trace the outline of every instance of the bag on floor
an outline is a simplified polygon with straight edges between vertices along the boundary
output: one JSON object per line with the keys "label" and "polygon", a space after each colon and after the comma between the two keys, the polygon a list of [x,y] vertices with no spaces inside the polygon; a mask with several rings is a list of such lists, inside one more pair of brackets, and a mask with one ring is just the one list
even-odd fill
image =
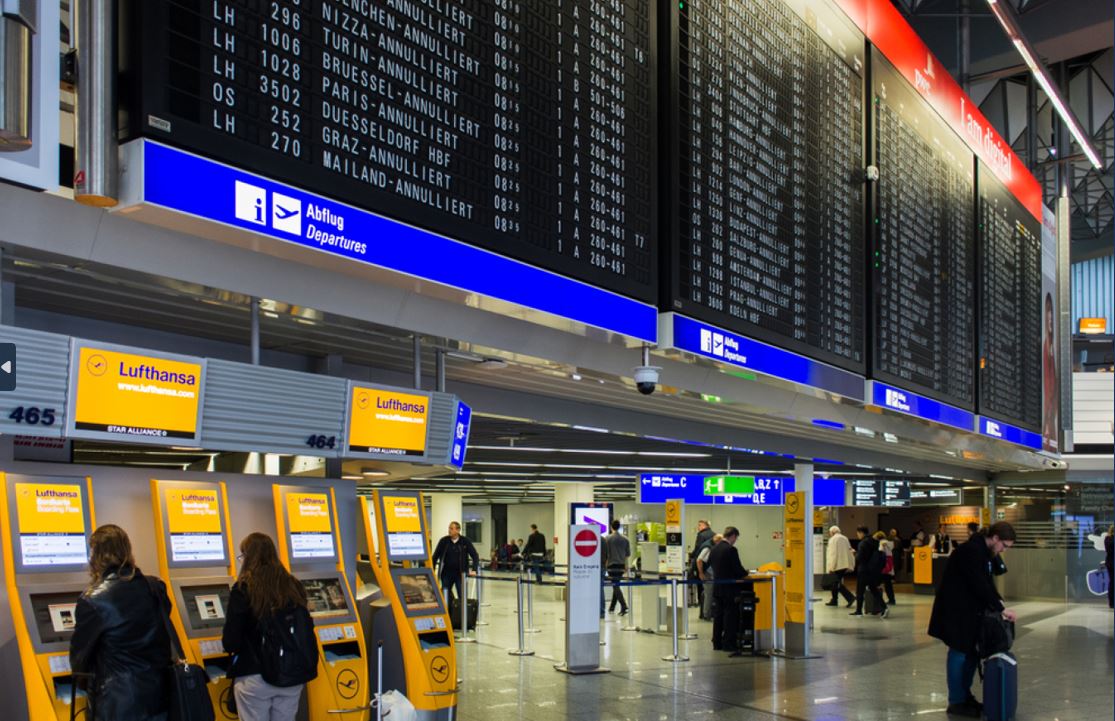
{"label": "bag on floor", "polygon": [[391,690],[382,694],[378,700],[383,711],[382,717],[391,721],[417,721],[417,713],[414,706],[405,695],[396,690]]}
{"label": "bag on floor", "polygon": [[864,609],[864,613],[870,615],[875,615],[881,612],[882,608],[876,605],[877,604],[876,597],[869,586],[864,594],[865,600]]}
{"label": "bag on floor", "polygon": [[1086,578],[1087,586],[1090,593],[1097,596],[1103,596],[1107,594],[1110,582],[1109,576],[1106,567],[1102,565],[1101,566],[1087,573]]}
{"label": "bag on floor", "polygon": [[[461,610],[459,599],[455,596],[450,596],[448,604],[448,611],[453,630],[460,631],[461,615]],[[467,618],[468,630],[475,630],[479,607],[477,599],[468,599],[467,604]]]}
{"label": "bag on floor", "polygon": [[980,616],[976,648],[976,653],[982,659],[1010,651],[1015,637],[1015,628],[1013,623],[1003,618],[1000,611],[986,611]]}
{"label": "bag on floor", "polygon": [[986,721],[1014,721],[1017,709],[1018,679],[1017,660],[1010,652],[1002,652],[983,660],[983,713]]}

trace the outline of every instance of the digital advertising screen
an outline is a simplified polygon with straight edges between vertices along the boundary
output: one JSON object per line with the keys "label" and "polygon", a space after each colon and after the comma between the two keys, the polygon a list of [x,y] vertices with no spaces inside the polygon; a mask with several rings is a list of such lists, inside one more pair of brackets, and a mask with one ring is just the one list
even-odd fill
{"label": "digital advertising screen", "polygon": [[30,600],[33,617],[33,623],[42,645],[68,643],[76,626],[76,605],[81,591],[71,591],[69,592],[30,594]]}
{"label": "digital advertising screen", "polygon": [[610,525],[613,507],[611,503],[575,503],[571,505],[572,514],[571,523],[575,525],[594,525],[602,537],[610,533]]}
{"label": "digital advertising screen", "polygon": [[350,452],[384,456],[416,457],[425,455],[429,416],[430,396],[353,385],[350,392],[347,446]]}
{"label": "digital advertising screen", "polygon": [[196,442],[200,434],[200,413],[205,367],[204,360],[178,356],[141,355],[110,347],[87,345],[75,340],[71,355],[71,396],[74,405],[68,420],[68,436],[162,444]]}
{"label": "digital advertising screen", "polygon": [[335,576],[322,578],[306,578],[300,579],[306,592],[308,600],[308,609],[312,617],[317,618],[342,617],[349,615],[349,608],[345,591],[340,578]]}
{"label": "digital advertising screen", "polygon": [[425,535],[423,531],[422,510],[418,494],[408,495],[380,495],[383,512],[383,519],[389,560],[421,560],[426,558],[427,552]]}
{"label": "digital advertising screen", "polygon": [[215,488],[195,488],[169,487],[164,489],[170,559],[171,563],[196,563],[211,562],[215,565],[222,565],[228,562],[222,520],[219,489]]}
{"label": "digital advertising screen", "polygon": [[200,585],[182,586],[181,591],[184,603],[184,611],[190,626],[193,630],[216,629],[222,628],[225,623],[231,589],[226,583]]}
{"label": "digital advertising screen", "polygon": [[23,570],[64,570],[85,566],[88,560],[88,519],[82,483],[15,482],[14,489],[19,546],[17,562]]}
{"label": "digital advertising screen", "polygon": [[429,615],[442,612],[442,606],[432,573],[429,569],[394,570],[393,575],[399,596],[403,603],[405,612],[407,616],[424,615]]}
{"label": "digital advertising screen", "polygon": [[323,559],[334,559],[336,554],[334,543],[332,520],[328,492],[287,492],[285,498],[287,514],[287,526],[290,539],[290,553],[292,560]]}

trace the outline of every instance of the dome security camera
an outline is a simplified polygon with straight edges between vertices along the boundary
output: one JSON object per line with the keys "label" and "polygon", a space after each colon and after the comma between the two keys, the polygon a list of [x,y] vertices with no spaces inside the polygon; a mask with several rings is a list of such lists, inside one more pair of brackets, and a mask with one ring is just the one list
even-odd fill
{"label": "dome security camera", "polygon": [[659,380],[660,373],[663,368],[656,366],[642,365],[644,366],[637,366],[634,370],[634,380],[638,391],[644,395],[650,395],[654,393]]}

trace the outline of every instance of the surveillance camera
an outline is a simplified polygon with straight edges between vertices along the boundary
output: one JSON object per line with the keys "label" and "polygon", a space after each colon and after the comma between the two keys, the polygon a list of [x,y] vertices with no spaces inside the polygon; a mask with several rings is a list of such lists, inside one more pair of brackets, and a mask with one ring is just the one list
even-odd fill
{"label": "surveillance camera", "polygon": [[634,370],[634,381],[639,392],[644,395],[649,395],[653,394],[656,388],[659,378],[661,367],[644,365],[645,366],[637,366]]}

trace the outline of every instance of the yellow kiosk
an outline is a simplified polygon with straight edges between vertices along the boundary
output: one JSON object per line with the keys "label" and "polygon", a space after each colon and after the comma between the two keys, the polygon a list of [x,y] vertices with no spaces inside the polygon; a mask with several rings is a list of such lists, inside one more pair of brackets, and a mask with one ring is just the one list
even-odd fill
{"label": "yellow kiosk", "polygon": [[210,680],[209,691],[218,721],[228,721],[239,718],[230,706],[232,690],[227,675],[231,661],[221,642],[231,588],[235,574],[226,487],[223,482],[165,481],[152,479],[151,483],[160,576],[166,581],[173,608],[172,621],[180,639],[187,639],[182,645],[189,661],[206,670]]}
{"label": "yellow kiosk", "polygon": [[318,677],[307,685],[306,696],[310,720],[368,721],[370,705],[367,660],[364,636],[349,583],[344,571],[342,546],[336,520],[335,497],[332,489],[300,486],[274,485],[273,492],[280,554],[285,565],[302,583],[306,590],[318,640],[320,659]]}
{"label": "yellow kiosk", "polygon": [[375,658],[370,658],[370,677],[382,672],[385,690],[396,689],[405,694],[414,706],[421,721],[447,721],[453,718],[458,699],[455,646],[446,608],[431,567],[424,506],[421,495],[416,492],[381,490],[360,499],[362,521],[371,564],[382,595],[370,610],[368,628],[371,635],[370,646],[384,643],[384,669],[375,668]]}
{"label": "yellow kiosk", "polygon": [[[30,721],[54,721],[71,719],[70,705],[73,681],[69,659],[69,642],[76,624],[76,602],[87,585],[88,539],[95,522],[90,478],[38,477],[1,474],[0,512],[4,576],[23,673]],[[75,711],[79,719],[86,704],[80,694]]]}

